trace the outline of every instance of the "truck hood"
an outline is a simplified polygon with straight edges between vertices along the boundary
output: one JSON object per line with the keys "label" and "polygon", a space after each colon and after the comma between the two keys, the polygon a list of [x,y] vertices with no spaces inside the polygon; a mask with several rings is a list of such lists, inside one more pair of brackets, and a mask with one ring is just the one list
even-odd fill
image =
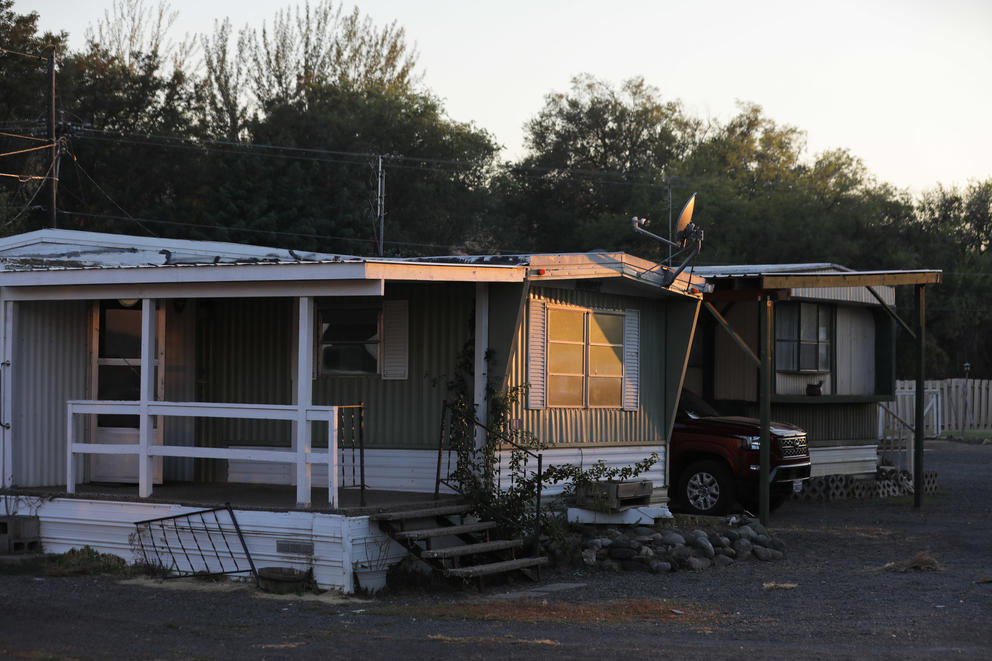
{"label": "truck hood", "polygon": [[[681,420],[678,424],[694,429],[705,428],[730,434],[739,435],[756,436],[760,434],[760,420],[753,418],[734,416],[721,416],[717,417],[706,417],[693,420]],[[800,427],[787,423],[770,421],[770,431],[773,436],[784,437],[790,437],[800,435],[805,435],[805,431]]]}

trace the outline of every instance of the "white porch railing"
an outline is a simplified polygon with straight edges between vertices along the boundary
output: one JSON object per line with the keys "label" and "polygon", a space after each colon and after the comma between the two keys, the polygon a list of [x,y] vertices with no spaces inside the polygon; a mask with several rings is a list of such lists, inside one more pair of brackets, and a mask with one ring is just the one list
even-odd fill
{"label": "white porch railing", "polygon": [[[157,402],[74,400],[68,402],[67,441],[67,493],[74,493],[76,485],[75,460],[76,455],[138,455],[139,470],[138,483],[139,497],[149,497],[152,492],[151,460],[156,457],[171,457],[250,460],[295,464],[297,471],[297,504],[308,509],[311,504],[311,464],[328,464],[328,488],[330,507],[337,508],[339,503],[338,484],[339,472],[337,418],[338,406],[310,406],[206,403],[198,402]],[[213,448],[151,444],[152,418],[157,416],[195,418],[199,417],[290,421],[297,423],[293,450],[278,450]],[[139,419],[139,444],[77,443],[75,417],[84,414],[138,415]],[[310,424],[299,424],[303,419],[307,422],[324,421],[328,423],[328,451],[312,451]]]}
{"label": "white porch railing", "polygon": [[[915,382],[909,382],[914,386],[910,389],[903,387],[897,389],[894,401],[880,403],[878,410],[878,451],[881,458],[897,468],[914,473],[915,406]],[[928,386],[924,389],[924,436],[929,439],[938,437],[943,426],[944,407],[940,390]]]}

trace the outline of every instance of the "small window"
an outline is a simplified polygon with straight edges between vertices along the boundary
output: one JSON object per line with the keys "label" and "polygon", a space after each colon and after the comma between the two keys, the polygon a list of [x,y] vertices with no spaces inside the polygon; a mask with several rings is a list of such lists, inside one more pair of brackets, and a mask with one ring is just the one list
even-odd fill
{"label": "small window", "polygon": [[318,347],[319,373],[323,376],[357,376],[374,375],[379,374],[381,325],[381,310],[377,307],[335,307],[320,309]]}
{"label": "small window", "polygon": [[831,306],[812,303],[780,303],[775,310],[776,334],[775,356],[776,370],[796,372],[830,372],[833,317],[833,310]]}
{"label": "small window", "polygon": [[547,321],[547,405],[557,407],[621,408],[623,400],[624,352],[624,314],[572,308],[549,307]]}

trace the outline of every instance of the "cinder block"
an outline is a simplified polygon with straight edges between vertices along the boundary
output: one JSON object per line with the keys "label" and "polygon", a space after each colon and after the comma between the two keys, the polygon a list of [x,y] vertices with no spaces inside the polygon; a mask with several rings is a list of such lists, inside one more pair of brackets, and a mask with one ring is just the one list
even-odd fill
{"label": "cinder block", "polygon": [[31,516],[9,515],[10,516],[0,516],[0,554],[32,553],[41,551],[40,536],[40,519],[36,516]]}

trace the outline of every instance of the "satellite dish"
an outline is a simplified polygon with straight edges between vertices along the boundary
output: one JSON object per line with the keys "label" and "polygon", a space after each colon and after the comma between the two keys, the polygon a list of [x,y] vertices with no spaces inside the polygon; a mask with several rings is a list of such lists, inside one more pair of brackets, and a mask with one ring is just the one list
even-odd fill
{"label": "satellite dish", "polygon": [[685,204],[679,216],[676,226],[675,235],[678,236],[682,233],[691,222],[696,194],[694,193]]}
{"label": "satellite dish", "polygon": [[[648,219],[635,217],[631,220],[634,231],[643,234],[671,247],[678,248],[678,252],[671,255],[665,262],[668,266],[664,280],[663,287],[669,287],[699,253],[703,239],[703,230],[691,222],[696,194],[694,193],[685,204],[679,216],[675,231],[675,238],[677,242],[654,234],[643,228]],[[670,270],[674,263],[674,258],[683,254],[687,255],[675,271]],[[660,262],[657,266],[661,266]]]}

